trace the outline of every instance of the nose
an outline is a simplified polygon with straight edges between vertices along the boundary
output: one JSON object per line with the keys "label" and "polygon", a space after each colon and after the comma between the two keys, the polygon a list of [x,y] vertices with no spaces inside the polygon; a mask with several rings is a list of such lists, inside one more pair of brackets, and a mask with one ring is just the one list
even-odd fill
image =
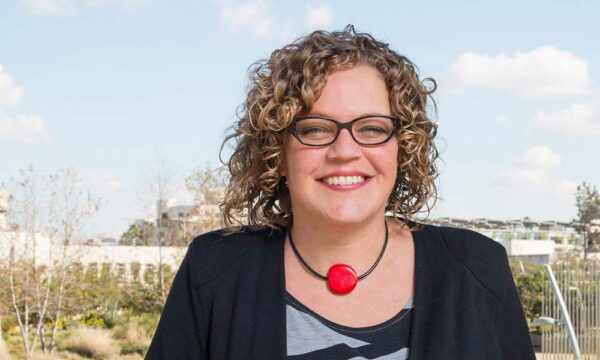
{"label": "nose", "polygon": [[342,129],[339,134],[335,142],[331,144],[328,150],[327,155],[328,159],[343,160],[347,160],[355,158],[360,157],[361,153],[361,148],[360,144],[356,143],[352,137],[348,129]]}

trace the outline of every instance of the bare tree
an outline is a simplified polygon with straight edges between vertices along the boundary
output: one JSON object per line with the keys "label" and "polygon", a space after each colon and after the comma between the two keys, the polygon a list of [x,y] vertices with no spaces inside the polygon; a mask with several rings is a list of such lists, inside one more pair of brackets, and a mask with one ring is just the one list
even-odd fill
{"label": "bare tree", "polygon": [[158,265],[159,289],[162,301],[166,300],[167,290],[165,285],[163,249],[165,241],[165,237],[171,234],[168,227],[168,219],[164,212],[167,211],[168,202],[172,197],[176,190],[176,172],[172,166],[161,156],[157,156],[154,161],[154,165],[151,169],[149,178],[148,187],[149,192],[156,202],[156,230],[155,235],[158,248],[159,263]]}
{"label": "bare tree", "polygon": [[195,169],[187,178],[186,183],[187,188],[194,200],[194,207],[190,213],[190,215],[182,226],[185,240],[189,243],[196,234],[216,229],[220,227],[219,206],[224,196],[225,189],[229,179],[229,177],[225,167],[220,167],[215,169],[209,165]]}
{"label": "bare tree", "polygon": [[[8,275],[12,308],[17,320],[25,353],[29,356],[33,354],[39,331],[33,330],[41,328],[45,314],[45,308],[40,307],[40,276],[38,272],[40,268],[37,264],[37,247],[41,229],[43,208],[40,201],[41,189],[40,185],[41,177],[31,166],[25,170],[21,170],[18,179],[13,180],[14,189],[8,203],[8,209],[7,214],[9,221],[13,223],[11,227],[13,231],[8,235],[10,243],[9,248]],[[33,311],[37,311],[37,323],[32,324],[31,317]],[[46,266],[46,279],[50,276],[51,270],[50,266]],[[32,339],[29,335],[34,332]],[[46,297],[43,302],[47,304]]]}
{"label": "bare tree", "polygon": [[595,220],[600,220],[600,195],[595,186],[594,186],[585,182],[577,186],[577,190],[575,195],[576,199],[576,204],[578,211],[578,217],[576,220],[576,229],[583,237],[583,241],[584,259],[587,259],[587,255],[590,250],[596,250],[600,242],[600,232],[593,231],[593,225]]}
{"label": "bare tree", "polygon": [[[21,171],[19,176],[14,182],[14,188],[9,201],[7,215],[11,224],[9,234],[8,280],[12,309],[18,323],[25,353],[29,356],[33,355],[38,339],[43,352],[52,351],[54,347],[57,327],[61,312],[65,282],[67,278],[68,246],[79,236],[85,219],[97,210],[98,204],[92,202],[89,196],[85,197],[80,180],[73,169],[61,169],[50,175],[41,175],[31,167]],[[53,326],[48,345],[45,332],[45,326],[53,321]]]}
{"label": "bare tree", "polygon": [[[56,202],[53,208],[54,218],[50,230],[59,236],[60,254],[56,263],[57,282],[58,286],[54,304],[52,322],[53,323],[48,350],[54,352],[59,321],[62,315],[65,285],[69,278],[69,268],[72,261],[69,257],[78,254],[68,254],[69,246],[74,244],[82,235],[87,220],[97,213],[100,206],[100,199],[93,198],[89,191],[83,189],[81,180],[73,168],[59,170],[49,178]],[[43,346],[44,353],[47,348]]]}

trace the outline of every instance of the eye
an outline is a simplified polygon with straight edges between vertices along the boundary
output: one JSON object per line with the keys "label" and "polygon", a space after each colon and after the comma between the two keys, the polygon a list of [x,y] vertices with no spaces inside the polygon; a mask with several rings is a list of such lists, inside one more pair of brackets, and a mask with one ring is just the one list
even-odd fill
{"label": "eye", "polygon": [[309,127],[304,127],[297,129],[299,135],[302,136],[312,136],[324,134],[328,134],[332,131],[329,128],[320,126],[311,126]]}
{"label": "eye", "polygon": [[367,134],[371,133],[374,134],[387,134],[389,130],[383,127],[371,125],[367,125],[362,127],[358,129],[359,132]]}

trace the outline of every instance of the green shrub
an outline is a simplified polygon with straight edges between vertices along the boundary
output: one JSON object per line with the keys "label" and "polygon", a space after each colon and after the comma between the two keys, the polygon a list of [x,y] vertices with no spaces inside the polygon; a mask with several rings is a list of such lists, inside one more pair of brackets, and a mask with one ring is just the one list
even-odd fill
{"label": "green shrub", "polygon": [[86,327],[101,328],[110,329],[114,327],[116,323],[116,317],[109,312],[104,311],[100,310],[86,310],[79,320],[79,323]]}

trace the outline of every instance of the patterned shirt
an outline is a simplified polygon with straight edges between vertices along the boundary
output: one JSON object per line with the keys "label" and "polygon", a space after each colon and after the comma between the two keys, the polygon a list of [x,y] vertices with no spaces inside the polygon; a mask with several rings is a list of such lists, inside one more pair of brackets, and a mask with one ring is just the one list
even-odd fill
{"label": "patterned shirt", "polygon": [[375,359],[382,360],[404,360],[408,358],[409,350],[410,329],[413,310],[412,297],[399,313],[392,318],[378,325],[357,328],[345,326],[329,321],[316,313],[301,303],[290,294],[286,292],[287,340],[287,358],[297,360],[315,360],[319,359],[336,360],[340,359],[347,360]]}

